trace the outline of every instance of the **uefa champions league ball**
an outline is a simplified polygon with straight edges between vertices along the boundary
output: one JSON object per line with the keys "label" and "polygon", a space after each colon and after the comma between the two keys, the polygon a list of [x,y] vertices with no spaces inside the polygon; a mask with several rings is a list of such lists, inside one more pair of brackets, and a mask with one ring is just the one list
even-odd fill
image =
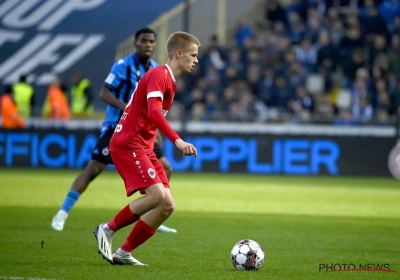
{"label": "uefa champions league ball", "polygon": [[255,241],[248,239],[244,239],[235,244],[231,252],[231,261],[234,267],[238,270],[257,270],[263,265],[264,261],[264,252],[261,246]]}

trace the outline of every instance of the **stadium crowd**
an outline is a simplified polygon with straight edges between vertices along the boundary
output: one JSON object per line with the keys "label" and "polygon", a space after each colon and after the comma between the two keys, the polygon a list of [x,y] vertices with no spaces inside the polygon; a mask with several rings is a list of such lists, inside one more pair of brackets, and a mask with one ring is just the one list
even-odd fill
{"label": "stadium crowd", "polygon": [[211,36],[210,44],[203,51],[200,58],[200,65],[193,74],[178,80],[176,101],[169,112],[169,119],[190,116],[191,120],[202,122],[213,120],[270,122],[275,121],[314,122],[327,122],[337,124],[374,123],[382,125],[390,123],[400,111],[397,103],[400,96],[400,9],[398,0],[332,1],[310,0],[292,0],[287,6],[278,0],[265,0],[265,19],[253,25],[246,24],[245,20],[238,23],[234,41],[226,46],[219,44],[217,36]]}
{"label": "stadium crowd", "polygon": [[[208,46],[200,48],[199,66],[194,68],[194,72],[178,79],[175,100],[168,114],[170,120],[189,120],[201,122],[216,121],[331,123],[339,125],[368,124],[388,125],[397,122],[400,112],[400,0],[264,0],[265,11],[263,20],[250,24],[243,20],[238,22],[232,41],[225,45],[220,44],[217,35],[211,35]],[[74,71],[70,78],[71,93],[68,97],[65,82],[58,75],[49,88],[43,106],[36,99],[32,86],[27,83],[26,76],[22,76],[19,82],[10,87],[6,87],[5,93],[0,99],[0,106],[9,110],[1,110],[3,123],[15,127],[24,127],[24,119],[34,116],[67,120],[71,118],[93,117],[95,96],[90,81],[79,73]],[[7,106],[12,98],[15,106]]]}

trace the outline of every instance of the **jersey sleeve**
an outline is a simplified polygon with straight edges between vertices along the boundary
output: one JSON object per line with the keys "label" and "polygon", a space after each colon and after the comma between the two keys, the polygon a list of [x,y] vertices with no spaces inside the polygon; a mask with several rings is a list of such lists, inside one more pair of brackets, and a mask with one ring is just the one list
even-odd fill
{"label": "jersey sleeve", "polygon": [[127,66],[124,60],[120,59],[120,60],[114,63],[112,67],[110,72],[104,82],[104,86],[110,89],[110,90],[114,90],[118,88],[119,87],[121,83],[125,82],[126,78],[126,74]]}
{"label": "jersey sleeve", "polygon": [[165,92],[167,89],[167,82],[166,75],[164,75],[162,71],[154,71],[149,75],[148,79],[147,92],[147,99],[154,97],[159,97],[162,101]]}
{"label": "jersey sleeve", "polygon": [[150,98],[148,101],[148,117],[163,134],[173,143],[178,139],[180,139],[179,135],[175,132],[161,112],[162,102],[159,98]]}
{"label": "jersey sleeve", "polygon": [[164,94],[168,88],[168,81],[167,76],[163,69],[158,71],[153,71],[148,77],[147,95],[148,111],[148,117],[163,134],[173,143],[178,139],[180,139],[179,135],[175,132],[169,124],[164,116],[161,111]]}

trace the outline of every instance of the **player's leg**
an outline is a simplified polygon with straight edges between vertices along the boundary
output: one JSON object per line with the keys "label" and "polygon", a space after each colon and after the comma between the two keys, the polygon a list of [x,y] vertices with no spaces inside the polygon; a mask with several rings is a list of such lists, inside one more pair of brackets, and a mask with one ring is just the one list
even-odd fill
{"label": "player's leg", "polygon": [[157,157],[160,161],[162,164],[165,171],[167,177],[170,182],[170,179],[172,175],[172,168],[169,162],[165,156],[161,156],[163,157]]}
{"label": "player's leg", "polygon": [[138,221],[138,226],[144,233],[140,235],[139,239],[137,241],[142,243],[155,234],[155,230],[147,226],[140,221],[140,216],[149,211],[155,208],[164,201],[165,195],[164,186],[160,183],[158,183],[145,188],[145,196],[140,197],[130,203],[125,207],[110,221],[108,223],[97,226],[94,231],[96,239],[98,240],[98,248],[103,257],[111,263],[135,265],[144,265],[131,256],[130,252],[123,250],[129,250],[130,246],[130,241],[125,241],[119,250],[119,255],[112,256],[112,237],[117,231]]}
{"label": "player's leg", "polygon": [[175,204],[173,199],[169,188],[164,188],[165,196],[165,197],[161,204],[160,204],[155,208],[151,211],[147,213],[140,219],[150,227],[153,228],[157,228],[165,221],[171,216],[175,208]]}
{"label": "player's leg", "polygon": [[68,216],[70,211],[73,207],[82,194],[86,189],[90,183],[92,181],[105,169],[107,165],[103,163],[99,162],[95,160],[91,160],[84,169],[78,176],[74,181],[70,189],[67,194],[61,207],[57,214],[53,217],[52,221],[51,226],[54,230],[62,231],[64,227],[65,222]]}
{"label": "player's leg", "polygon": [[[156,207],[149,212],[148,212],[137,222],[129,235],[122,245],[113,255],[113,259],[114,263],[124,265],[129,264],[127,265],[137,264],[138,261],[132,257],[132,251],[134,250],[149,239],[155,234],[157,228],[170,217],[173,212],[175,208],[175,205],[171,194],[169,188],[163,188],[164,194],[164,198],[162,202]],[[146,190],[146,196],[148,195],[147,188]]]}
{"label": "player's leg", "polygon": [[[168,161],[164,155],[161,147],[158,142],[155,142],[154,149],[154,154],[155,152],[157,158],[161,163],[163,167],[168,180],[169,181],[172,174],[172,169],[169,162]],[[173,228],[168,227],[164,225],[160,225],[157,229],[157,232],[168,233],[177,233],[177,230]]]}
{"label": "player's leg", "polygon": [[[157,174],[155,170],[157,170],[150,159],[146,154],[128,153],[113,153],[112,157],[117,171],[124,181],[127,196],[131,195],[137,191],[141,191],[141,193],[146,195],[133,201],[125,207],[110,221],[106,224],[101,224],[95,228],[95,236],[98,242],[98,247],[99,251],[109,262],[113,263],[111,254],[112,246],[112,236],[119,230],[139,220],[141,215],[157,207],[165,198],[164,186],[161,179]],[[123,259],[127,264],[142,265],[142,264],[130,256]]]}
{"label": "player's leg", "polygon": [[62,231],[64,227],[65,222],[68,216],[70,211],[80,197],[82,193],[86,190],[89,185],[107,166],[107,164],[112,163],[112,160],[108,150],[108,146],[112,135],[112,130],[108,130],[105,134],[101,135],[97,144],[92,154],[92,158],[83,170],[74,181],[64,200],[63,204],[58,212],[53,218],[51,223],[51,227],[55,230]]}

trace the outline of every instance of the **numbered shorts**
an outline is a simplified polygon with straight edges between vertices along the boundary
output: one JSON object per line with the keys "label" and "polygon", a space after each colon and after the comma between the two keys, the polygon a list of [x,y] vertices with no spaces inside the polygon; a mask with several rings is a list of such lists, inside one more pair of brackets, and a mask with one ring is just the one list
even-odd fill
{"label": "numbered shorts", "polygon": [[162,183],[165,188],[170,188],[169,183],[162,164],[156,157],[155,153],[153,152],[149,155],[142,153],[140,154],[132,153],[110,152],[116,169],[124,182],[126,190],[126,194],[128,197],[138,191],[143,195],[145,188],[157,183]]}

